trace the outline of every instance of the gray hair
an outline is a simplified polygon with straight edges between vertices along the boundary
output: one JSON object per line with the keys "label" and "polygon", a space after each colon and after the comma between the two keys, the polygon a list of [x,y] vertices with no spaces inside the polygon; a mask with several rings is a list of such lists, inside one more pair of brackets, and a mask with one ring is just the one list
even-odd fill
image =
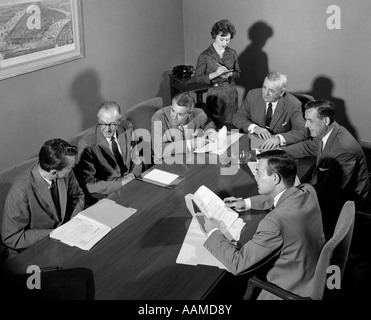
{"label": "gray hair", "polygon": [[287,80],[287,76],[278,72],[274,71],[271,72],[270,71],[266,77],[269,81],[275,82],[279,83],[281,90],[286,90]]}

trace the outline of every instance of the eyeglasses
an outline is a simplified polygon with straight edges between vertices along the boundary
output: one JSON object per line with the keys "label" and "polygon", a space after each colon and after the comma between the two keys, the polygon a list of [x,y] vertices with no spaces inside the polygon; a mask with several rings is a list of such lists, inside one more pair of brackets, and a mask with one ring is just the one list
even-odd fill
{"label": "eyeglasses", "polygon": [[110,128],[112,127],[116,128],[118,126],[121,121],[122,120],[118,120],[120,121],[114,122],[107,124],[103,122],[98,122],[98,126],[100,126],[100,128],[104,129],[108,127]]}

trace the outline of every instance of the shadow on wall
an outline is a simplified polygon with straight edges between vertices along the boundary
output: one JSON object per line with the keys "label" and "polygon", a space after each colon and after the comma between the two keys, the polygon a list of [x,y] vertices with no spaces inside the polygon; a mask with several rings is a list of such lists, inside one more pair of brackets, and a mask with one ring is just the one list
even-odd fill
{"label": "shadow on wall", "polygon": [[165,106],[167,106],[171,104],[170,85],[170,77],[171,71],[167,70],[163,72],[161,80],[156,97],[162,97],[164,105]]}
{"label": "shadow on wall", "polygon": [[347,110],[346,105],[344,100],[339,98],[332,95],[334,87],[333,81],[329,78],[325,76],[319,76],[314,79],[311,91],[305,93],[314,97],[314,99],[325,99],[329,100],[334,103],[336,109],[335,118],[338,123],[343,126],[358,140],[358,135],[347,114]]}
{"label": "shadow on wall", "polygon": [[241,75],[236,84],[245,88],[245,96],[249,90],[262,87],[265,76],[269,73],[268,62],[268,55],[262,50],[269,38],[273,36],[273,29],[268,24],[263,21],[260,21],[253,24],[248,30],[248,38],[251,42],[239,56],[239,63],[241,70]]}
{"label": "shadow on wall", "polygon": [[92,126],[96,123],[96,116],[99,105],[105,100],[101,95],[101,84],[98,73],[94,69],[90,69],[83,72],[75,78],[71,86],[71,98],[76,101],[80,110],[82,114],[82,120],[81,129],[84,130]]}

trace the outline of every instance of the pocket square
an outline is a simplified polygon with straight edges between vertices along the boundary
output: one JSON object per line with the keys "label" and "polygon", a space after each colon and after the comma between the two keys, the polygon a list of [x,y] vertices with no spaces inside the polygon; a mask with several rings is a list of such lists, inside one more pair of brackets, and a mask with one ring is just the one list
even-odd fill
{"label": "pocket square", "polygon": [[324,172],[330,170],[327,168],[321,168],[320,166],[319,171]]}
{"label": "pocket square", "polygon": [[283,125],[281,126],[285,126],[287,123],[287,122],[285,122],[281,124]]}

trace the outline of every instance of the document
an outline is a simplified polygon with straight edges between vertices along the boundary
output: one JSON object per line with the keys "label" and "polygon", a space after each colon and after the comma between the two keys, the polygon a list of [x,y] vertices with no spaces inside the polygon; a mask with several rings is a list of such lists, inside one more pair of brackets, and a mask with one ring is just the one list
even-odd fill
{"label": "document", "polygon": [[196,206],[196,210],[200,208],[200,212],[208,218],[214,218],[219,224],[220,229],[223,234],[231,241],[239,241],[241,231],[245,223],[239,216],[237,212],[227,207],[222,199],[221,199],[213,192],[210,189],[203,185],[193,194],[189,194],[185,196],[186,205],[193,217],[197,219],[194,203]]}
{"label": "document", "polygon": [[195,149],[194,153],[204,153],[209,152],[215,154],[220,155],[225,152],[228,148],[240,138],[243,134],[236,132],[227,132],[227,129],[224,125],[224,127],[220,129],[217,133],[217,135],[215,141],[210,142],[204,146],[200,148]]}
{"label": "document", "polygon": [[180,183],[184,178],[184,176],[167,172],[162,170],[160,170],[154,167],[152,167],[137,177],[137,181],[138,180],[146,182],[170,189],[174,186]]}
{"label": "document", "polygon": [[200,264],[204,265],[215,266],[222,269],[226,269],[224,265],[213,256],[203,245],[207,238],[207,237],[201,229],[197,219],[200,218],[199,212],[209,218],[211,217],[218,221],[222,233],[231,241],[238,241],[240,237],[241,231],[245,224],[235,211],[226,207],[224,201],[219,198],[218,196],[205,186],[201,186],[194,194],[189,194],[185,196],[186,205],[193,217],[179,253],[176,262],[180,264],[196,265]]}
{"label": "document", "polygon": [[83,250],[89,250],[107,234],[114,228],[134,214],[138,210],[131,208],[127,208],[116,203],[109,199],[103,199],[96,204],[82,211],[66,223],[51,232],[49,236],[53,239],[58,240],[70,246],[78,247]]}

